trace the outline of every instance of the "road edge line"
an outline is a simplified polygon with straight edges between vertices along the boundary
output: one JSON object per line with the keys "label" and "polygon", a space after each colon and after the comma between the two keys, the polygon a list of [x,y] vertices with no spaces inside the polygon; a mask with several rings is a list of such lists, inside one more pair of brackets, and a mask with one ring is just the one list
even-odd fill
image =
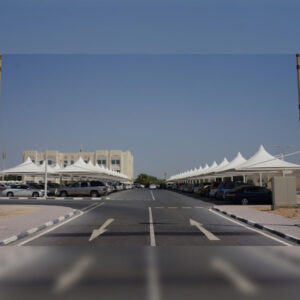
{"label": "road edge line", "polygon": [[[281,240],[266,233],[261,230],[264,230],[264,226],[260,225],[261,224],[254,223],[251,221],[248,223],[246,219],[239,217],[239,219],[236,215],[230,214],[224,211],[224,214],[223,211],[214,207],[212,208],[210,208],[209,211],[218,215],[232,222],[244,227],[248,229],[256,232],[269,238],[274,240],[287,246],[295,246],[291,244]],[[255,226],[253,225],[251,224],[255,224]],[[247,224],[242,224],[245,223]]]}
{"label": "road edge line", "polygon": [[61,216],[51,221],[49,221],[39,226],[32,228],[28,230],[12,236],[1,241],[0,242],[0,246],[6,246],[10,244],[11,243],[24,238],[32,234],[40,231],[46,228],[54,225],[70,218],[80,213],[80,210],[74,210],[69,213],[63,216]]}

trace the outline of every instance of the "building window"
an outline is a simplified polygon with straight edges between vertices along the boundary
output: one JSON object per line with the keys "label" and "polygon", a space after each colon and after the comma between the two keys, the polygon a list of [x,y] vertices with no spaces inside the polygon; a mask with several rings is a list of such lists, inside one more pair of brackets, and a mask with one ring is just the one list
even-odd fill
{"label": "building window", "polygon": [[35,163],[35,160],[32,160],[33,163]]}
{"label": "building window", "polygon": [[68,161],[66,159],[64,162],[64,167],[66,167],[68,163]]}
{"label": "building window", "polygon": [[42,160],[39,162],[41,166],[43,164],[43,160]]}
{"label": "building window", "polygon": [[120,173],[120,170],[117,170],[118,173]]}
{"label": "building window", "polygon": [[120,165],[120,160],[116,160],[116,164],[119,165]]}
{"label": "building window", "polygon": [[75,164],[74,163],[74,160],[71,160],[71,165]]}
{"label": "building window", "polygon": [[52,160],[48,160],[48,165],[52,165]]}
{"label": "building window", "polygon": [[100,165],[106,165],[106,160],[97,160],[97,163]]}
{"label": "building window", "polygon": [[85,163],[88,163],[88,160],[84,160]]}
{"label": "building window", "polygon": [[112,165],[113,165],[117,162],[114,160],[111,161]]}

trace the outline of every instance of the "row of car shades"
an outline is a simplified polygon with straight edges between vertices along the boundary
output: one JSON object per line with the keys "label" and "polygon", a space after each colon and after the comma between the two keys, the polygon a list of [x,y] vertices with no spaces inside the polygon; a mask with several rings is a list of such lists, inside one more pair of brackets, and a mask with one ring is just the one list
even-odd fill
{"label": "row of car shades", "polygon": [[263,146],[261,145],[256,153],[251,157],[247,161],[239,152],[234,159],[230,163],[226,158],[218,165],[215,160],[210,167],[207,163],[203,169],[201,166],[197,170],[197,168],[171,176],[167,181],[176,181],[189,179],[193,178],[193,179],[209,177],[216,175],[224,177],[227,175],[231,176],[236,175],[242,175],[250,173],[265,173],[282,171],[284,172],[291,171],[300,170],[300,165],[284,161],[274,156],[267,152]]}
{"label": "row of car shades", "polygon": [[58,163],[53,167],[47,164],[47,169],[45,161],[39,166],[32,162],[31,158],[29,156],[26,161],[15,167],[9,169],[3,170],[0,174],[6,174],[35,176],[42,175],[47,171],[48,175],[51,176],[65,175],[74,176],[98,176],[110,178],[121,179],[129,179],[127,175],[111,170],[97,164],[95,166],[90,160],[87,164],[81,157],[72,165],[61,168]]}

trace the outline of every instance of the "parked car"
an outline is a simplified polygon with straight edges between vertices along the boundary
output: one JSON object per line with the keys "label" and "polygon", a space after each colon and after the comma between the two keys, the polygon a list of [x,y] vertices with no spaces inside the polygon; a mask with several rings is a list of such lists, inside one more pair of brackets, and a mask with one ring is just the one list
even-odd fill
{"label": "parked car", "polygon": [[211,183],[202,183],[201,185],[197,187],[196,192],[198,194],[201,196],[203,196],[208,197]]}
{"label": "parked car", "polygon": [[253,184],[246,183],[240,182],[224,182],[219,185],[219,186],[215,196],[218,199],[224,199],[224,193],[239,186],[252,186]]}
{"label": "parked car", "polygon": [[217,193],[218,188],[222,182],[213,182],[210,187],[209,193],[209,197],[215,197],[216,195],[216,191]]}
{"label": "parked car", "polygon": [[4,184],[0,184],[0,193],[8,188],[9,188],[9,186]]}
{"label": "parked car", "polygon": [[240,186],[228,191],[224,194],[224,199],[230,201],[234,203],[246,205],[250,203],[263,204],[271,204],[272,202],[272,192],[269,190],[263,187],[255,186]]}
{"label": "parked car", "polygon": [[208,197],[209,195],[211,185],[207,183],[203,184],[203,185],[199,191],[199,195],[204,197]]}
{"label": "parked car", "polygon": [[44,190],[44,185],[33,182],[27,182],[27,186],[28,186],[33,189],[42,190]]}
{"label": "parked car", "polygon": [[56,195],[57,191],[61,186],[60,184],[56,183],[48,182],[47,188],[48,190],[48,195]]}
{"label": "parked car", "polygon": [[10,187],[2,191],[2,195],[4,196],[11,197],[40,197],[44,196],[44,191],[42,190],[30,188],[28,185],[11,185]]}
{"label": "parked car", "polygon": [[154,184],[150,184],[149,187],[149,189],[153,190],[151,189],[156,189],[158,187]]}
{"label": "parked car", "polygon": [[98,197],[102,195],[106,195],[108,192],[108,187],[109,187],[107,183],[100,181],[82,181],[80,182],[76,182],[67,187],[61,187],[57,189],[56,194],[62,197],[73,196],[81,196]]}
{"label": "parked car", "polygon": [[194,185],[192,184],[187,184],[183,185],[182,191],[186,192],[191,193],[194,191]]}

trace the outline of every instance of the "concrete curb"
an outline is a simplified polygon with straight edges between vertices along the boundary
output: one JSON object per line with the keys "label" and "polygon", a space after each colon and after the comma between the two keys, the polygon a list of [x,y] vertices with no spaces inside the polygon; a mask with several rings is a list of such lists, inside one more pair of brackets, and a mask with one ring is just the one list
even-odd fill
{"label": "concrete curb", "polygon": [[11,243],[24,238],[32,234],[40,231],[55,224],[59,223],[81,212],[78,210],[74,210],[68,214],[55,219],[51,221],[49,221],[44,224],[26,231],[22,232],[17,235],[15,235],[1,241],[0,242],[0,246],[5,246]]}
{"label": "concrete curb", "polygon": [[102,200],[102,197],[94,198],[95,197],[90,198],[92,197],[49,197],[45,198],[41,197],[0,197],[0,200]]}
{"label": "concrete curb", "polygon": [[295,243],[300,244],[300,238],[295,237],[290,235],[288,235],[282,232],[271,228],[266,226],[252,221],[236,215],[232,214],[229,213],[224,210],[218,209],[220,208],[213,207],[212,209],[230,217],[238,220],[249,225],[262,230],[265,230],[272,233],[277,235],[282,238],[286,239]]}

